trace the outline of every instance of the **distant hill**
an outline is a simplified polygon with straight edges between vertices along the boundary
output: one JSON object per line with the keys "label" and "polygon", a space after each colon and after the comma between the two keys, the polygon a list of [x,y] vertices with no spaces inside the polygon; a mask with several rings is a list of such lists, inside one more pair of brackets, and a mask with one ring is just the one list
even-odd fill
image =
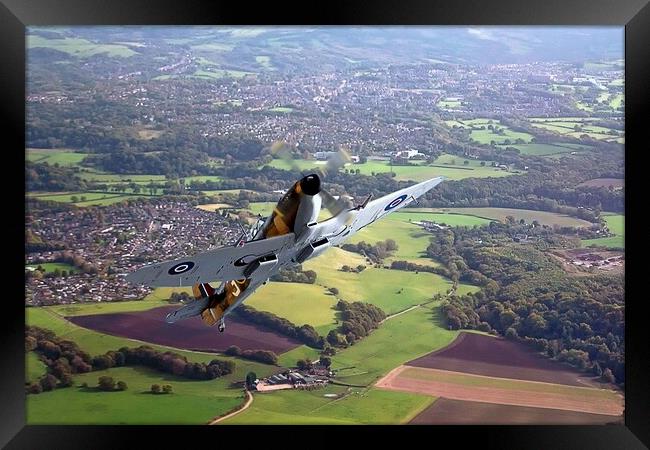
{"label": "distant hill", "polygon": [[320,70],[353,66],[361,67],[391,64],[432,63],[509,64],[542,61],[557,61],[582,62],[589,60],[622,59],[624,36],[622,27],[459,27],[437,26],[402,27],[209,27],[128,26],[124,27],[105,27],[29,28],[28,33],[47,39],[62,37],[85,39],[96,43],[125,45],[138,52],[145,52],[152,47],[183,48],[208,55],[213,60],[238,64],[257,60],[266,69]]}

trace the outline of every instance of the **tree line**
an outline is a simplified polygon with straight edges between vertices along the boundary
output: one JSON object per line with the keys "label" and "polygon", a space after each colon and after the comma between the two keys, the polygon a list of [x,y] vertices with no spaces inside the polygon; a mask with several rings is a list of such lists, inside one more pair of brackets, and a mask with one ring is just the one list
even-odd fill
{"label": "tree line", "polygon": [[251,360],[259,362],[265,364],[276,365],[278,360],[277,354],[272,351],[266,350],[241,350],[237,345],[233,345],[228,347],[224,353],[229,356],[233,356]]}
{"label": "tree line", "polygon": [[273,275],[270,279],[273,281],[284,282],[288,282],[310,284],[314,284],[316,280],[317,276],[316,272],[312,270],[303,271],[301,266],[303,265],[299,264],[294,267],[284,267],[279,270],[277,274]]}
{"label": "tree line", "polygon": [[315,329],[310,325],[306,324],[298,326],[286,319],[269,312],[257,310],[249,305],[242,304],[233,312],[243,319],[254,324],[261,325],[291,338],[296,339],[313,348],[322,348],[326,340],[317,333]]}
{"label": "tree line", "polygon": [[35,351],[47,367],[47,373],[36,382],[31,382],[27,387],[27,393],[38,393],[61,387],[67,387],[72,385],[73,375],[98,370],[104,370],[114,367],[141,365],[159,371],[190,379],[207,380],[227,375],[234,371],[235,365],[234,361],[214,359],[208,363],[191,363],[185,356],[169,351],[161,352],[149,346],[143,345],[136,348],[123,347],[116,351],[109,351],[103,355],[93,357],[79,348],[75,342],[61,339],[52,331],[32,326],[26,327],[25,345],[26,351]]}

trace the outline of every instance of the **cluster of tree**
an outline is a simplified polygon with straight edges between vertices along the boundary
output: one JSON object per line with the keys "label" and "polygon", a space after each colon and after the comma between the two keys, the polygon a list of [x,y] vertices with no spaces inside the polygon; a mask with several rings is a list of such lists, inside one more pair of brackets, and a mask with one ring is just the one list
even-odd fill
{"label": "cluster of tree", "polygon": [[394,251],[398,250],[398,245],[394,240],[389,238],[384,241],[379,241],[373,245],[362,241],[356,244],[349,243],[342,245],[342,249],[361,254],[370,259],[373,263],[377,264],[382,262],[384,258],[389,257]]}
{"label": "cluster of tree", "polygon": [[294,267],[290,268],[281,268],[277,274],[271,277],[272,281],[314,284],[317,278],[317,274],[314,270],[309,270],[303,271],[302,266],[299,264]]}
{"label": "cluster of tree", "polygon": [[86,273],[94,274],[98,272],[98,270],[95,265],[92,264],[86,260],[81,256],[69,250],[65,250],[58,254],[54,258],[55,262],[59,262],[71,265],[79,269],[81,272]]}
{"label": "cluster of tree", "polygon": [[172,292],[170,296],[170,302],[176,303],[180,303],[181,302],[185,303],[194,299],[195,298],[191,295],[185,292]]}
{"label": "cluster of tree", "polygon": [[298,326],[286,319],[269,312],[259,311],[248,305],[241,305],[233,312],[243,319],[258,325],[261,325],[278,332],[288,337],[296,339],[313,348],[322,348],[326,340],[317,333],[315,329],[310,325],[306,324]]}
{"label": "cluster of tree", "polygon": [[[341,271],[346,272],[359,273],[366,269],[365,265],[360,264],[355,267],[351,267],[347,265],[343,265],[341,268]],[[338,293],[338,289],[335,294],[336,296]]]}
{"label": "cluster of tree", "polygon": [[49,251],[55,251],[64,249],[65,247],[62,243],[45,241],[39,236],[33,233],[33,231],[28,229],[26,233],[25,246],[25,253],[39,253]]}
{"label": "cluster of tree", "polygon": [[539,171],[531,169],[523,175],[498,178],[471,178],[443,183],[428,193],[420,202],[423,206],[434,207],[504,207],[539,210],[563,213],[596,222],[601,210],[623,212],[624,190],[611,190],[607,188],[578,186],[581,183],[590,179],[602,177],[623,178],[622,150],[613,151],[614,159],[602,152],[573,159],[562,159],[562,163],[554,162],[550,165],[545,161]]}
{"label": "cluster of tree", "polygon": [[456,243],[457,254],[471,270],[479,272],[489,280],[482,291],[461,296],[453,296],[443,304],[442,310],[450,329],[474,328],[486,331],[493,330],[512,339],[520,339],[535,346],[550,357],[565,361],[579,368],[603,373],[606,368],[610,370],[616,383],[624,383],[624,278],[618,275],[606,274],[577,277],[567,274],[553,258],[533,246],[505,245],[498,247],[473,246],[466,241]]}
{"label": "cluster of tree", "polygon": [[296,365],[297,369],[302,370],[304,371],[309,370],[313,367],[313,363],[310,358],[305,358],[307,359],[301,359],[297,360]]}
{"label": "cluster of tree", "polygon": [[347,302],[340,299],[335,308],[341,312],[341,323],[338,329],[330,331],[327,336],[327,342],[334,347],[346,347],[353,344],[369,334],[373,330],[377,328],[382,320],[386,318],[385,313],[378,307],[374,305],[362,302]]}
{"label": "cluster of tree", "polygon": [[[128,389],[126,382],[122,381],[115,381],[112,377],[108,376],[102,376],[98,378],[97,389],[101,391],[109,391],[107,392],[116,391],[124,391]],[[87,387],[87,384],[81,386],[83,387]]]}
{"label": "cluster of tree", "polygon": [[259,379],[258,378],[255,372],[248,372],[245,379],[245,383],[247,388],[249,389],[253,387],[255,380]]}
{"label": "cluster of tree", "polygon": [[111,367],[110,363],[112,358],[117,363],[121,353],[124,359],[124,365],[142,365],[156,370],[191,379],[206,380],[217,378],[232,373],[235,367],[235,363],[231,361],[215,359],[207,363],[193,363],[188,361],[186,357],[173,352],[161,352],[156,350],[151,347],[143,345],[136,348],[123,347],[116,352],[110,352],[98,358],[104,358],[103,363],[107,363],[108,367]]}
{"label": "cluster of tree", "polygon": [[151,394],[170,394],[174,391],[171,385],[167,384],[161,386],[157,384],[152,384],[150,390]]}
{"label": "cluster of tree", "polygon": [[36,327],[29,326],[26,328],[25,345],[26,351],[33,351],[37,353],[40,360],[47,366],[47,373],[37,381],[30,383],[27,388],[28,393],[38,393],[51,390],[60,387],[67,387],[72,385],[72,378],[73,374],[90,372],[93,368],[91,355],[80,350],[75,342],[59,339],[53,332]]}
{"label": "cluster of tree", "polygon": [[242,350],[237,346],[233,345],[228,347],[224,353],[227,355],[240,357],[263,363],[264,364],[276,365],[278,358],[276,354],[272,351],[266,350]]}
{"label": "cluster of tree", "polygon": [[101,154],[97,154],[86,157],[84,163],[111,173],[150,174],[163,174],[173,178],[196,175],[209,175],[213,171],[207,163],[209,159],[207,153],[187,149],[182,146],[172,151],[168,151],[152,153],[140,152],[124,149]]}
{"label": "cluster of tree", "polygon": [[435,273],[445,277],[450,278],[451,276],[449,270],[444,267],[440,266],[435,266],[423,265],[405,261],[392,261],[390,268],[393,270],[401,270],[409,272],[415,272],[416,274],[420,272],[424,272]]}
{"label": "cluster of tree", "polygon": [[[508,245],[516,241],[518,235],[526,235],[535,242],[531,246],[537,249],[542,250],[554,247],[569,248],[578,245],[575,228],[552,227],[545,225],[541,225],[535,221],[530,224],[512,222],[508,223],[492,222],[485,226],[463,227],[455,227],[451,229],[435,231],[426,250],[427,256],[443,263],[447,272],[442,270],[437,273],[450,278],[454,281],[484,286],[490,281],[482,269],[478,270],[470,266],[464,259],[463,250],[469,248],[491,247]],[[567,233],[568,237],[559,233]]]}
{"label": "cluster of tree", "polygon": [[61,167],[57,164],[53,165],[46,163],[28,163],[26,166],[26,185],[28,191],[85,191],[87,188],[87,184],[76,176],[79,172],[79,167]]}

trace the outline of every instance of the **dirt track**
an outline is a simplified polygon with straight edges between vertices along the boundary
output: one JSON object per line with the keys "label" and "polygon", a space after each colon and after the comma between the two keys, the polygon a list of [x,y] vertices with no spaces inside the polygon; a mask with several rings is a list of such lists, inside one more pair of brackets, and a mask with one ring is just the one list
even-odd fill
{"label": "dirt track", "polygon": [[[400,366],[392,371],[376,383],[376,387],[423,394],[451,399],[520,406],[555,409],[616,416],[620,416],[623,412],[623,400],[620,394],[612,392],[606,395],[598,390],[590,388],[573,388],[575,392],[566,386],[527,381],[518,381],[516,387],[506,388],[480,385],[496,378],[432,369],[418,369],[418,377],[408,376],[403,372],[414,369],[407,366]],[[437,378],[449,379],[449,376],[465,377],[466,383],[439,382]],[[507,382],[511,380],[500,379]]]}
{"label": "dirt track", "polygon": [[230,345],[236,345],[243,350],[252,349],[258,349],[269,350],[279,354],[300,346],[300,342],[278,334],[268,329],[245,323],[234,317],[228,317],[226,331],[220,334],[215,327],[206,326],[197,316],[174,324],[169,324],[164,321],[166,314],[176,308],[166,306],[145,311],[130,313],[116,313],[69,317],[68,320],[80,326],[105,333],[171,347],[210,352],[218,352],[226,350]]}
{"label": "dirt track", "polygon": [[211,425],[215,425],[220,422],[240,413],[248,408],[252,404],[253,400],[253,396],[250,391],[246,390],[246,394],[247,398],[246,402],[243,407],[224,416],[218,417],[207,424]]}
{"label": "dirt track", "polygon": [[614,423],[622,423],[623,418],[614,416],[553,409],[527,407],[447,399],[439,398],[430,406],[414,418],[409,424],[420,425],[519,425],[527,424],[536,425],[590,425]]}

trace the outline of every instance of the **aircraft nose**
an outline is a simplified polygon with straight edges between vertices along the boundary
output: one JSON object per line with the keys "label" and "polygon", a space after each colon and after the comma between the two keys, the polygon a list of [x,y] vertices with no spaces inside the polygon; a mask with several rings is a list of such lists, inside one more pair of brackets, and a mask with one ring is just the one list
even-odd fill
{"label": "aircraft nose", "polygon": [[311,174],[306,176],[300,181],[300,185],[303,192],[307,195],[313,196],[320,192],[320,177],[316,174]]}

